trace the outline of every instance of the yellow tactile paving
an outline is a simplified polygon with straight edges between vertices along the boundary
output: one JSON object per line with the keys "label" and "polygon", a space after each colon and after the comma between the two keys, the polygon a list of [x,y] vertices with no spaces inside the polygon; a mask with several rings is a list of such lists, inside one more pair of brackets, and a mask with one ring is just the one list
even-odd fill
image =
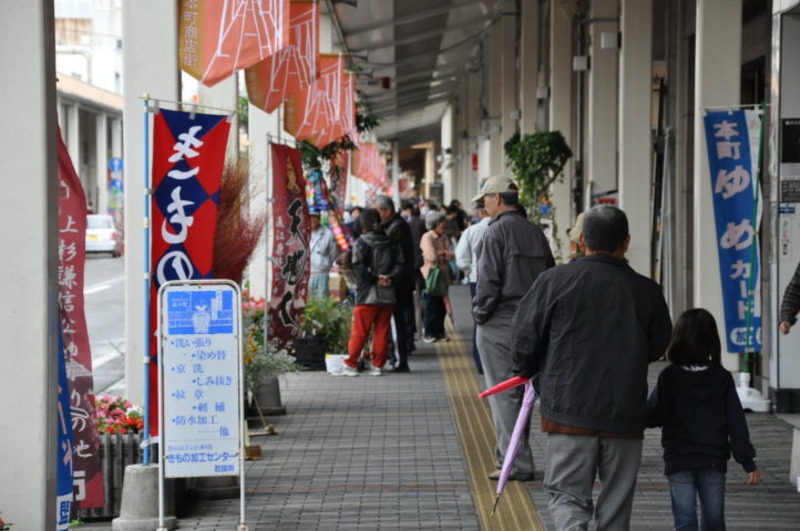
{"label": "yellow tactile paving", "polygon": [[485,531],[499,531],[544,530],[544,526],[526,488],[519,482],[508,482],[493,518],[491,513],[495,498],[496,483],[487,479],[487,474],[495,469],[494,450],[495,441],[490,410],[487,402],[478,398],[478,393],[482,391],[467,346],[455,328],[448,321],[446,330],[451,341],[435,345],[443,371],[449,401],[452,409],[466,462],[469,481],[481,527]]}

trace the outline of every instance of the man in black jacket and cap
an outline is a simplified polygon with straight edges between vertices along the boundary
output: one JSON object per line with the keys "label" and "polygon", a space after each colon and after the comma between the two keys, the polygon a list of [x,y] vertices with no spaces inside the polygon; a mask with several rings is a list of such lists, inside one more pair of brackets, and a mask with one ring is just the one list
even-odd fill
{"label": "man in black jacket and cap", "polygon": [[385,195],[379,195],[373,205],[380,215],[383,230],[391,241],[399,245],[402,251],[403,259],[403,271],[394,286],[396,293],[396,302],[393,313],[396,345],[399,359],[394,360],[396,364],[394,368],[394,372],[409,372],[408,357],[413,340],[414,328],[414,299],[413,295],[415,284],[415,261],[411,230],[408,224],[396,210],[392,199]]}
{"label": "man in black jacket and cap", "polygon": [[[647,365],[664,355],[671,333],[671,320],[661,289],[656,283],[632,270],[623,259],[630,240],[627,218],[621,209],[603,204],[585,213],[581,239],[586,255],[540,275],[522,301],[514,318],[512,348],[516,373],[523,376],[539,375],[538,394],[540,398],[541,428],[548,438],[544,488],[550,492],[549,506],[557,529],[587,529],[593,514],[599,529],[628,529],[647,414]],[[592,499],[592,490],[596,476],[602,486],[595,508]]]}

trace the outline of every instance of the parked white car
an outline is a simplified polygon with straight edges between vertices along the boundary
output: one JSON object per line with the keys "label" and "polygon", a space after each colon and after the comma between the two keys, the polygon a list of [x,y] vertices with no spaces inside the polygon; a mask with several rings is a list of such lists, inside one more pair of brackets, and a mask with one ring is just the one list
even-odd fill
{"label": "parked white car", "polygon": [[109,252],[115,257],[121,256],[124,249],[124,244],[122,235],[117,229],[111,215],[98,215],[92,214],[87,216],[86,245],[86,252]]}

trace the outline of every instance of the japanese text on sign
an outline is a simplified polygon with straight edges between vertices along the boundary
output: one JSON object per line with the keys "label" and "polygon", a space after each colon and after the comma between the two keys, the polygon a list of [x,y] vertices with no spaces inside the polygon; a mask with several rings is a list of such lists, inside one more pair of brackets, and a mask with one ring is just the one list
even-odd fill
{"label": "japanese text on sign", "polygon": [[238,475],[240,470],[240,413],[241,395],[239,375],[239,295],[231,286],[216,284],[166,284],[160,300],[161,316],[162,344],[164,465],[165,477],[188,477],[226,475]]}

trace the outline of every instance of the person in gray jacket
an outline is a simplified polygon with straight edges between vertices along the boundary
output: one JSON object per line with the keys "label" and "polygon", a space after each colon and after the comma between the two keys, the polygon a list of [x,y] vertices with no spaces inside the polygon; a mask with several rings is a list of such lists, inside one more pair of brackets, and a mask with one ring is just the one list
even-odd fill
{"label": "person in gray jacket", "polygon": [[348,346],[348,357],[345,361],[343,371],[335,375],[350,376],[357,376],[358,359],[371,329],[374,325],[371,356],[372,362],[371,376],[381,376],[387,358],[391,318],[396,300],[394,285],[403,277],[403,254],[400,246],[389,238],[380,227],[381,221],[379,213],[373,209],[364,209],[358,221],[361,227],[361,235],[353,244],[352,262],[357,278],[357,285],[350,340]]}
{"label": "person in gray jacket", "polygon": [[[517,184],[505,177],[497,176],[488,178],[473,201],[482,203],[491,220],[478,247],[476,288],[472,312],[477,327],[476,338],[487,387],[493,386],[513,376],[511,350],[512,320],[520,301],[540,273],[555,265],[549,244],[541,229],[522,216],[517,208],[519,200]],[[495,456],[498,463],[502,463],[522,404],[523,388],[519,388],[489,397],[497,440]],[[527,481],[534,479],[534,464],[526,430],[510,476],[511,480]],[[489,473],[489,479],[499,480],[500,470]]]}
{"label": "person in gray jacket", "polygon": [[[621,209],[603,204],[592,208],[584,215],[581,241],[587,255],[541,274],[520,304],[511,328],[514,332],[512,349],[516,374],[527,377],[539,374],[538,394],[540,398],[541,428],[548,437],[544,486],[550,493],[549,505],[557,530],[587,529],[593,515],[599,530],[628,530],[647,417],[647,365],[665,354],[672,328],[670,316],[660,286],[629,268],[624,258],[630,239],[627,219]],[[599,478],[601,490],[595,507],[591,496],[595,478]]]}

